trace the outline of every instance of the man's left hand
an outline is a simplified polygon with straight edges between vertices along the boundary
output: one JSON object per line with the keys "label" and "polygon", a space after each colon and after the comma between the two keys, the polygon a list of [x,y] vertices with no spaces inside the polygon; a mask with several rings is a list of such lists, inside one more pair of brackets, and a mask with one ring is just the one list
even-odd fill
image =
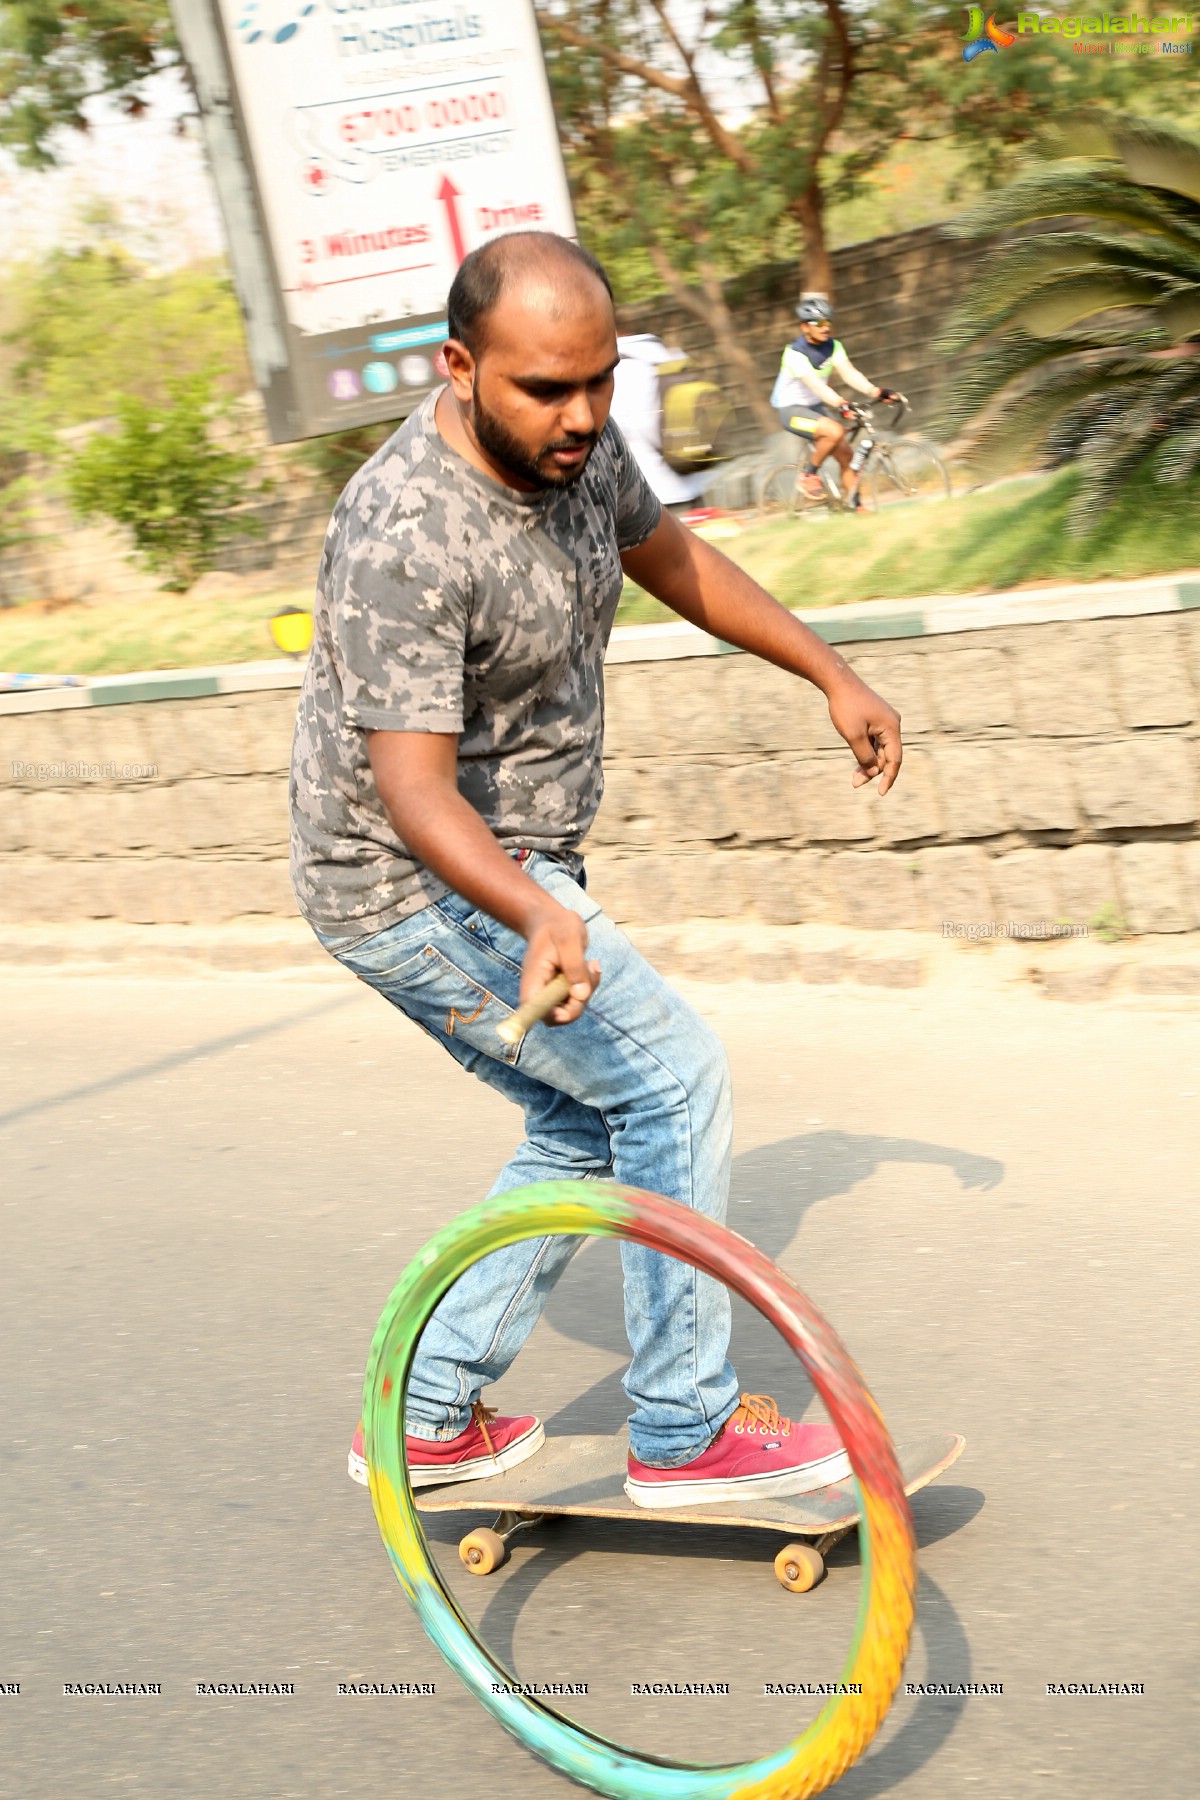
{"label": "man's left hand", "polygon": [[894,783],[900,770],[903,755],[899,714],[856,676],[848,674],[827,691],[831,722],[854,752],[859,764],[852,776],[853,785],[860,788],[878,776],[880,795],[886,794]]}

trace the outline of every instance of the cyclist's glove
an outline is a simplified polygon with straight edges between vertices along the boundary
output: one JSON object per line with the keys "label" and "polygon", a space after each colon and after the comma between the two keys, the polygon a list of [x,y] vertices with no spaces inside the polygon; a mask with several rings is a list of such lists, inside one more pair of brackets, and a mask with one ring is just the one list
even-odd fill
{"label": "cyclist's glove", "polygon": [[903,398],[897,391],[885,386],[880,388],[878,398],[881,403],[893,403]]}
{"label": "cyclist's glove", "polygon": [[858,418],[858,413],[856,408],[850,403],[843,403],[839,409],[840,416],[843,421],[850,422],[856,422]]}

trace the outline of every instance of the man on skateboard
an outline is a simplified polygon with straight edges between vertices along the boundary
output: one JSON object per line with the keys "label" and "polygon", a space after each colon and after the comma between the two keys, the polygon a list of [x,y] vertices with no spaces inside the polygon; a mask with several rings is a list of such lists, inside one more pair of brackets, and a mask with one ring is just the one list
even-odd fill
{"label": "man on skateboard", "polygon": [[[568,239],[522,232],[491,241],[464,261],[449,295],[448,385],[429,397],[350,482],[333,513],[319,572],[312,652],[301,696],[292,763],[292,878],[299,906],[325,948],[470,1070],[523,1109],[527,1135],[494,1183],[492,1195],[541,1181],[599,1177],[655,1191],[723,1220],[732,1152],[728,1061],[717,1037],[641,957],[587,891],[580,849],[602,795],[603,659],[625,572],[687,620],[819,686],[857,762],[851,781],[890,789],[902,761],[898,716],[817,637],[718,552],[664,514],[608,416],[617,356],[611,290],[601,265]],[[672,1258],[623,1242],[626,1326],[633,1355],[623,1384],[632,1404],[628,1492],[640,1505],[670,1507],[811,1491],[849,1475],[848,1459],[832,1426],[792,1422],[766,1397],[741,1394],[728,1355],[731,1306],[724,1286]],[[544,1435],[536,1417],[498,1417],[480,1397],[510,1366],[580,1239],[550,1238],[517,1243],[476,1263],[441,1302],[423,1335],[408,1392],[406,1455],[414,1487],[491,1476],[537,1453]],[[507,1047],[495,1027],[560,972],[570,992],[542,1029]],[[351,1453],[351,1473],[364,1479],[361,1427]]]}

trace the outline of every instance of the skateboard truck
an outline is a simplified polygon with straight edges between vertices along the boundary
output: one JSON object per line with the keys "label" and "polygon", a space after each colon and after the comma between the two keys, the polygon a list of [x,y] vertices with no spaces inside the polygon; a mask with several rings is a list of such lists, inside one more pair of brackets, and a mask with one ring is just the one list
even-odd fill
{"label": "skateboard truck", "polygon": [[[493,1573],[508,1561],[510,1540],[520,1532],[539,1526],[555,1514],[520,1514],[506,1510],[498,1514],[492,1526],[475,1528],[460,1540],[457,1553],[468,1572],[481,1577]],[[824,1552],[840,1541],[854,1527],[847,1527],[826,1534],[815,1544],[793,1542],[784,1546],[774,1558],[774,1571],[781,1584],[790,1591],[807,1592],[822,1580],[825,1573]]]}
{"label": "skateboard truck", "polygon": [[489,1574],[509,1560],[509,1542],[517,1533],[531,1529],[543,1523],[548,1514],[521,1514],[506,1510],[499,1513],[492,1527],[478,1528],[469,1533],[460,1541],[458,1549],[460,1558],[470,1573],[481,1576]]}

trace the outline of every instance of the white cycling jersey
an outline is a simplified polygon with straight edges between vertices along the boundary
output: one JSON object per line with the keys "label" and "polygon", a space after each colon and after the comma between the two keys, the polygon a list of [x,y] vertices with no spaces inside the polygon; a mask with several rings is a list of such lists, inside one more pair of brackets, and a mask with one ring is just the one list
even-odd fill
{"label": "white cycling jersey", "polygon": [[836,376],[853,389],[872,398],[877,396],[878,388],[851,363],[841,342],[833,338],[814,344],[800,336],[784,349],[779,372],[770,399],[772,407],[785,408],[791,406],[825,406],[836,410],[842,403],[842,398],[829,384],[827,377]]}

